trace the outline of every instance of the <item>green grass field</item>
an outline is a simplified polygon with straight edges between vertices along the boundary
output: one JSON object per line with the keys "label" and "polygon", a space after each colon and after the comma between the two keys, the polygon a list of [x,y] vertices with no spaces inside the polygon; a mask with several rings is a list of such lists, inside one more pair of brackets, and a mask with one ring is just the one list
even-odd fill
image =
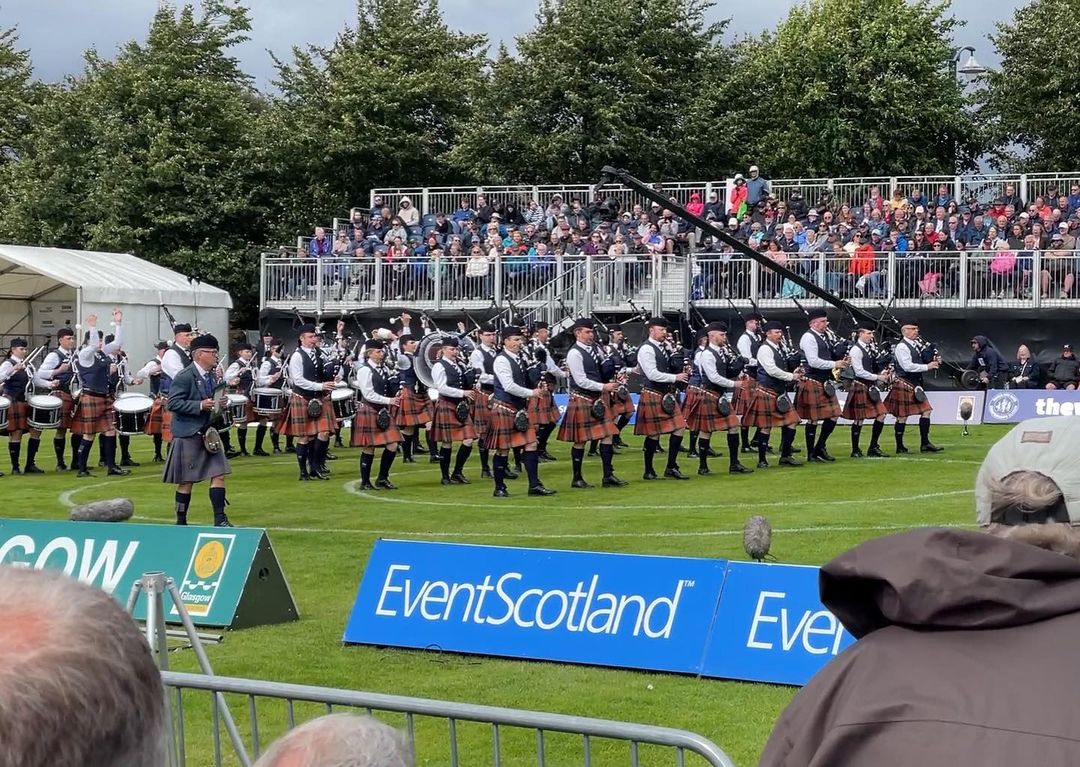
{"label": "green grass field", "polygon": [[[973,520],[972,489],[979,462],[1006,427],[979,426],[964,438],[958,428],[935,428],[934,439],[946,452],[881,460],[848,460],[848,430],[839,428],[830,443],[836,464],[771,469],[741,477],[726,474],[726,458],[712,460],[715,475],[684,481],[641,482],[640,442],[634,437],[616,459],[616,471],[632,485],[622,489],[571,490],[568,449],[556,442],[558,462],[541,466],[541,477],[559,494],[550,498],[528,498],[524,478],[511,483],[512,498],[496,503],[489,482],[480,482],[476,456],[469,463],[470,487],[440,487],[438,468],[421,455],[415,465],[395,464],[396,492],[357,494],[357,450],[338,450],[331,482],[298,483],[292,455],[237,459],[229,481],[230,515],[235,525],[267,527],[303,617],[292,624],[227,633],[224,642],[207,648],[217,674],[437,698],[625,720],[688,729],[712,739],[742,765],[755,764],[775,719],[795,692],[792,688],[615,670],[412,651],[341,646],[341,636],[368,554],[376,537],[393,537],[522,546],[744,559],[740,530],[749,514],[766,513],[774,527],[773,553],[780,562],[818,564],[863,540],[920,525],[970,525]],[[149,440],[136,439],[135,457],[144,463],[129,477],[78,480],[71,474],[3,478],[7,518],[66,519],[66,504],[123,495],[135,500],[137,522],[168,523],[172,520],[172,488],[160,483],[158,467],[149,463]],[[488,730],[462,730],[462,765],[492,764]],[[533,735],[504,738],[503,764],[535,764]],[[446,764],[445,733],[421,734],[418,764]],[[209,733],[188,725],[189,764],[212,764]],[[205,488],[197,488],[189,519],[194,524],[210,522]],[[548,749],[548,764],[582,764],[556,742]],[[180,651],[172,659],[174,669],[195,670],[191,651]],[[599,483],[599,459],[586,461],[586,478]],[[51,446],[46,439],[39,464],[51,468]],[[696,469],[696,460],[682,457],[683,471]],[[882,443],[891,454],[891,428]]]}

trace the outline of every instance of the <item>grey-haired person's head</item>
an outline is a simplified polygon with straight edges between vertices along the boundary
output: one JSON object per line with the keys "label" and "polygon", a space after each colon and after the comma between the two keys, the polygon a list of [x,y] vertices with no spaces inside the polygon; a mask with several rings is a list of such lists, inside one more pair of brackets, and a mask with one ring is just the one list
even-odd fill
{"label": "grey-haired person's head", "polygon": [[413,767],[412,750],[403,734],[394,728],[372,717],[345,713],[322,716],[307,722],[283,735],[257,761],[255,767]]}
{"label": "grey-haired person's head", "polygon": [[0,565],[0,762],[7,767],[40,767],[60,765],[93,765],[97,767],[147,767],[165,764],[165,718],[162,680],[144,636],[118,602],[101,590],[81,583],[58,572]]}

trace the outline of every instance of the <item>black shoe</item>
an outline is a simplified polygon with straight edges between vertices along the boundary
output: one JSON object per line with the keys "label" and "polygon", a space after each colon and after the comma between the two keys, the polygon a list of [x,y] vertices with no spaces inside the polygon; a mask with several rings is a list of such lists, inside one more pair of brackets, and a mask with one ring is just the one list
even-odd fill
{"label": "black shoe", "polygon": [[790,456],[782,456],[779,460],[779,465],[792,466],[800,466],[804,463],[799,461]]}
{"label": "black shoe", "polygon": [[753,473],[753,471],[740,463],[736,462],[735,464],[729,467],[729,473],[736,474],[744,474]]}
{"label": "black shoe", "polygon": [[45,472],[34,464],[27,464],[24,470],[24,474],[44,474]]}
{"label": "black shoe", "polygon": [[187,522],[186,519],[182,520],[177,519],[175,522],[176,527],[177,526],[187,526]]}
{"label": "black shoe", "polygon": [[574,479],[571,484],[571,488],[586,489],[594,487],[591,483],[589,483],[583,479],[579,478],[580,479]]}
{"label": "black shoe", "polygon": [[377,479],[375,483],[376,488],[388,490],[395,490],[399,488],[388,479]]}
{"label": "black shoe", "polygon": [[141,465],[140,463],[135,461],[130,458],[125,458],[121,460],[120,466],[125,467],[137,467]]}
{"label": "black shoe", "polygon": [[279,447],[274,447],[272,451],[273,454],[282,454],[283,450]]}
{"label": "black shoe", "polygon": [[629,484],[627,481],[622,480],[613,474],[602,479],[602,487],[623,487]]}
{"label": "black shoe", "polygon": [[408,464],[414,464],[416,463],[416,459],[412,456],[404,457],[403,455],[402,461],[403,463]]}
{"label": "black shoe", "polygon": [[235,526],[228,520],[227,516],[223,516],[220,520],[216,520],[213,525],[215,527],[224,527],[231,528]]}
{"label": "black shoe", "polygon": [[659,444],[657,444],[655,450],[656,454],[665,454],[666,450]]}
{"label": "black shoe", "polygon": [[107,472],[107,476],[122,476],[129,475],[131,472],[125,469],[115,466],[111,466]]}
{"label": "black shoe", "polygon": [[859,449],[851,450],[850,457],[853,458],[863,458],[864,456],[863,452]]}
{"label": "black shoe", "polygon": [[329,481],[331,477],[329,473],[323,469],[318,469],[310,473],[310,479],[314,480]]}
{"label": "black shoe", "polygon": [[747,445],[741,447],[741,453],[756,453],[758,448]]}
{"label": "black shoe", "polygon": [[883,453],[880,448],[876,447],[870,447],[867,452],[867,457],[883,458],[887,458],[892,457],[888,455]]}
{"label": "black shoe", "polygon": [[757,464],[757,468],[760,469],[765,469],[769,468],[769,463],[766,461],[759,461]]}
{"label": "black shoe", "polygon": [[493,497],[500,498],[506,498],[511,496],[506,488],[496,488],[493,493]]}
{"label": "black shoe", "polygon": [[240,452],[234,449],[230,449],[224,452],[227,459],[233,459],[238,457],[241,455]]}
{"label": "black shoe", "polygon": [[775,455],[776,452],[773,446],[769,445],[766,449],[766,454],[769,455]]}
{"label": "black shoe", "polygon": [[696,458],[700,455],[699,454],[696,448],[692,448],[687,452],[687,457],[692,458]]}
{"label": "black shoe", "polygon": [[[292,447],[286,447],[284,452],[288,453],[293,454],[297,451],[295,451],[295,446],[290,446]],[[278,453],[278,450],[274,451]]]}
{"label": "black shoe", "polygon": [[704,476],[710,475],[712,474],[711,470],[707,467],[700,467],[697,471],[697,475]]}
{"label": "black shoe", "polygon": [[835,458],[829,454],[826,448],[821,448],[816,451],[818,456],[823,459],[827,462],[835,462]]}
{"label": "black shoe", "polygon": [[586,457],[592,458],[593,457],[597,457],[600,455],[598,451],[591,450],[586,453]]}
{"label": "black shoe", "polygon": [[452,484],[452,483],[451,479],[447,478],[448,477],[443,477],[440,481],[441,485],[448,486]]}
{"label": "black shoe", "polygon": [[69,470],[68,465],[62,461],[57,463],[56,467],[57,471],[65,471]]}
{"label": "black shoe", "polygon": [[[816,452],[812,452],[807,458],[807,462],[818,463],[827,463],[824,457],[820,455]],[[780,462],[783,463],[783,461]]]}
{"label": "black shoe", "polygon": [[505,470],[505,478],[509,480],[515,480],[519,478],[520,474],[516,470],[512,469],[508,466]]}
{"label": "black shoe", "polygon": [[13,466],[11,472],[12,475],[21,475],[22,473],[21,469],[17,466]]}
{"label": "black shoe", "polygon": [[558,459],[546,450],[542,450],[544,451],[539,451],[538,456],[540,460],[547,462],[553,462]]}
{"label": "black shoe", "polygon": [[301,472],[298,478],[299,481],[308,481],[313,478],[305,471],[301,471]]}
{"label": "black shoe", "polygon": [[326,460],[333,461],[338,459],[338,458],[335,454],[331,453],[328,451],[325,457]]}
{"label": "black shoe", "polygon": [[[251,454],[245,449],[247,448],[242,448],[240,451],[240,456],[243,457],[250,457]],[[122,463],[122,465],[128,465],[123,463]]]}
{"label": "black shoe", "polygon": [[334,447],[341,448],[345,448],[343,441],[339,438],[334,440]]}
{"label": "black shoe", "polygon": [[483,469],[481,472],[481,479],[492,479],[493,475],[489,469]]}
{"label": "black shoe", "polygon": [[361,490],[374,490],[376,489],[374,485],[367,481],[362,481],[360,487]]}
{"label": "black shoe", "polygon": [[612,444],[616,447],[620,447],[624,448],[630,446],[624,442],[620,436],[614,436]]}
{"label": "black shoe", "polygon": [[664,471],[664,477],[676,479],[681,480],[687,480],[690,478],[686,475],[682,474],[678,468],[669,468]]}
{"label": "black shoe", "polygon": [[271,455],[261,448],[255,448],[252,454],[255,456],[267,457]]}
{"label": "black shoe", "polygon": [[[97,463],[97,467],[100,468],[104,468],[105,464],[104,460],[99,460]],[[19,473],[17,472],[12,472],[15,473]]]}
{"label": "black shoe", "polygon": [[429,463],[439,463],[440,459],[439,455],[432,453],[429,458]]}
{"label": "black shoe", "polygon": [[450,478],[450,482],[453,484],[457,484],[462,485],[471,484],[471,481],[466,478],[463,474],[457,473],[453,473]]}
{"label": "black shoe", "polygon": [[[790,447],[790,452],[793,454],[801,453],[803,452],[801,448],[794,446]],[[768,452],[773,452],[771,446]]]}
{"label": "black shoe", "polygon": [[722,453],[719,452],[711,447],[709,447],[706,453],[707,457],[717,458],[722,457]]}
{"label": "black shoe", "polygon": [[928,441],[920,446],[920,452],[927,453],[925,452],[933,453],[942,452],[944,448],[937,446],[932,443]]}
{"label": "black shoe", "polygon": [[647,481],[651,481],[659,479],[658,475],[653,471],[643,473],[643,479]]}
{"label": "black shoe", "polygon": [[528,488],[528,495],[533,496],[550,496],[556,494],[555,490],[547,488],[541,484],[539,484]]}
{"label": "black shoe", "polygon": [[899,455],[902,454],[909,454],[910,450],[903,446],[898,446],[894,452]]}
{"label": "black shoe", "polygon": [[90,471],[86,470],[80,470],[77,475],[79,478],[86,477],[92,477],[94,476]]}

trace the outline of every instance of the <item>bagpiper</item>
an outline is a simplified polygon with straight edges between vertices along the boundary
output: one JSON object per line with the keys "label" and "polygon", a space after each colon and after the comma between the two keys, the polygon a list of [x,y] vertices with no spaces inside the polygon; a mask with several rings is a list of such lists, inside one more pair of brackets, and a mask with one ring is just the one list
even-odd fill
{"label": "bagpiper", "polygon": [[299,328],[299,346],[290,356],[288,368],[291,391],[288,406],[283,409],[278,425],[278,433],[297,438],[296,455],[300,470],[299,479],[303,481],[314,479],[329,479],[325,464],[330,435],[337,427],[329,395],[335,387],[334,375],[330,372],[317,341],[317,330],[314,324],[307,323]]}
{"label": "bagpiper", "polygon": [[638,364],[644,378],[638,404],[634,433],[645,438],[643,479],[648,480],[659,479],[652,465],[662,434],[669,434],[667,465],[663,476],[676,479],[690,479],[678,469],[677,460],[686,423],[678,402],[676,384],[688,382],[689,372],[684,369],[679,372],[672,372],[671,355],[662,343],[667,338],[669,323],[664,317],[653,317],[648,322],[648,337],[638,350]]}
{"label": "bagpiper", "polygon": [[893,349],[896,367],[896,378],[885,403],[887,412],[895,417],[896,454],[905,454],[909,452],[903,441],[907,419],[913,415],[919,415],[920,452],[939,452],[943,449],[930,442],[930,432],[932,407],[922,387],[924,372],[938,369],[941,363],[933,348],[920,338],[918,320],[910,319],[901,325],[902,340]]}
{"label": "bagpiper", "polygon": [[697,451],[699,462],[698,475],[707,475],[711,473],[709,465],[711,434],[719,432],[726,432],[729,451],[729,473],[751,473],[750,469],[743,466],[739,460],[739,422],[730,403],[726,398],[727,392],[736,392],[747,383],[738,377],[742,370],[742,365],[729,350],[727,339],[727,325],[721,322],[713,322],[706,326],[707,346],[698,356],[696,362],[700,372],[700,379],[690,405],[686,410],[687,427],[699,433]]}
{"label": "bagpiper", "polygon": [[[807,313],[809,328],[800,338],[800,349],[806,361],[806,376],[798,383],[795,406],[799,416],[806,421],[805,432],[808,461],[818,463],[831,462],[835,460],[827,450],[827,441],[836,426],[841,411],[834,383],[834,373],[847,367],[850,363],[847,359],[840,356],[828,334],[829,321],[825,309],[815,308]],[[821,425],[820,435],[817,430],[819,421]]]}
{"label": "bagpiper", "polygon": [[[459,362],[460,344],[458,337],[448,336],[442,341],[440,359],[432,366],[431,373],[433,387],[438,395],[435,405],[430,434],[433,440],[440,445],[439,457],[442,485],[459,484],[471,484],[464,474],[464,469],[472,450],[472,446],[477,437],[473,417],[474,404],[478,394],[474,388],[476,370]],[[459,444],[452,472],[450,467],[454,442]]]}
{"label": "bagpiper", "polygon": [[791,372],[780,367],[784,359],[780,346],[785,327],[778,321],[769,321],[764,325],[765,337],[757,352],[757,385],[754,396],[743,420],[743,424],[760,429],[761,435],[757,443],[759,460],[757,466],[762,469],[769,467],[767,457],[771,429],[779,427],[782,431],[779,461],[780,465],[795,466],[802,464],[791,456],[799,418],[787,394],[787,385],[800,381],[804,374],[801,368]]}
{"label": "bagpiper", "polygon": [[850,350],[851,367],[854,377],[851,381],[841,417],[851,421],[851,458],[864,457],[860,447],[860,438],[863,422],[870,419],[873,423],[870,442],[867,455],[880,458],[889,457],[880,450],[879,440],[887,413],[878,384],[887,382],[890,378],[887,374],[878,370],[876,358],[871,352],[875,327],[868,322],[860,322],[857,326],[857,340]]}
{"label": "bagpiper", "polygon": [[[367,490],[380,489],[392,490],[397,488],[388,477],[403,437],[395,422],[393,412],[400,404],[400,397],[389,395],[389,383],[381,365],[385,351],[385,342],[373,338],[365,344],[364,352],[365,362],[356,369],[355,379],[360,398],[352,428],[351,445],[362,449],[360,460],[361,489]],[[375,483],[370,482],[375,449],[379,447],[383,448],[377,477]]]}

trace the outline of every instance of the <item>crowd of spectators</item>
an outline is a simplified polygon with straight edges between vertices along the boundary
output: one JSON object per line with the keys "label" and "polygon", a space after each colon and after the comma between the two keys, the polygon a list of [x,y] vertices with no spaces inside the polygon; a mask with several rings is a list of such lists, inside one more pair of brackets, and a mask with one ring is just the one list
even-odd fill
{"label": "crowd of spectators", "polygon": [[[745,177],[739,173],[723,202],[717,192],[689,194],[688,210],[724,227],[728,235],[844,298],[886,298],[890,256],[896,261],[891,294],[898,298],[956,298],[965,286],[968,298],[1031,298],[1036,290],[1044,298],[1075,298],[1080,228],[1080,183],[1073,183],[1067,193],[1051,185],[1030,203],[1021,199],[1012,183],[988,204],[954,198],[950,185],[941,184],[930,197],[920,188],[896,189],[886,198],[879,186],[870,186],[861,204],[848,204],[826,193],[812,203],[795,191],[779,199],[755,165]],[[350,221],[333,234],[319,227],[301,255],[370,264],[363,269],[333,268],[329,277],[340,293],[364,300],[373,288],[374,262],[383,265],[383,297],[418,299],[431,298],[438,278],[445,299],[479,299],[491,295],[495,269],[502,269],[505,294],[515,298],[553,278],[559,257],[599,256],[598,269],[617,263],[623,292],[631,295],[648,281],[654,254],[694,255],[692,299],[748,296],[750,263],[720,238],[700,237],[693,226],[656,202],[611,214],[594,205],[554,193],[548,201],[493,199],[482,194],[462,196],[453,212],[422,213],[408,196],[398,199],[395,211],[377,195],[370,209],[353,209]],[[802,297],[802,288],[763,269],[757,293],[766,298]],[[967,269],[961,274],[962,251],[967,251]]]}

